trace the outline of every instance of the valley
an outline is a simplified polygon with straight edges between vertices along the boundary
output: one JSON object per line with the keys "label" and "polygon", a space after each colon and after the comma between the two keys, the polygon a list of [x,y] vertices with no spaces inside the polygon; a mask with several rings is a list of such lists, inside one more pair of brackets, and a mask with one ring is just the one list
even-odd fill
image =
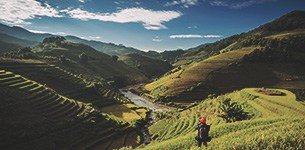
{"label": "valley", "polygon": [[[305,11],[293,11],[285,15],[245,33],[230,36],[211,43],[206,43],[189,49],[158,52],[154,51],[143,51],[120,44],[106,43],[68,35],[64,36],[46,33],[35,33],[20,27],[11,26],[0,24],[0,141],[0,149],[21,149],[28,150],[37,149],[110,150],[114,149],[127,150],[135,149],[156,150],[171,149],[175,150],[186,149],[222,149],[226,150],[241,149],[294,149],[301,150],[305,148]],[[207,119],[207,124],[211,125],[209,133],[212,140],[208,142],[208,146],[198,148],[195,138],[197,132],[194,128],[202,117]],[[155,41],[162,42],[157,35]]]}

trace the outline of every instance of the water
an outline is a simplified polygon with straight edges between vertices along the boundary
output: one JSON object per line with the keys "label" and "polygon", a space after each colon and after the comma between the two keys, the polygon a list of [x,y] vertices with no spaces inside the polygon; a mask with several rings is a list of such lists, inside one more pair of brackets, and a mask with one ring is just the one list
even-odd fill
{"label": "water", "polygon": [[170,107],[169,107],[154,103],[148,100],[133,93],[126,89],[121,89],[120,92],[125,95],[124,96],[128,98],[135,104],[141,107],[144,107],[152,111],[150,112],[147,123],[142,127],[141,131],[143,135],[144,140],[143,143],[145,144],[149,144],[151,141],[151,136],[149,132],[148,127],[154,123],[154,115],[153,117],[154,112],[163,111],[167,111],[171,109]]}
{"label": "water", "polygon": [[169,107],[154,103],[148,100],[133,93],[125,89],[122,89],[120,90],[122,94],[123,94],[131,100],[132,102],[141,107],[144,107],[149,109],[153,111],[154,112],[163,111],[167,111],[171,109]]}

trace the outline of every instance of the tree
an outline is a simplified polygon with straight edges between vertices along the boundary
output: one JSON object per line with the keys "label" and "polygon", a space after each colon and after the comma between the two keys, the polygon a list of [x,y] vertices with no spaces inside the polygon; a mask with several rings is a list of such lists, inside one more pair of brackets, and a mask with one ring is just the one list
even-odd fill
{"label": "tree", "polygon": [[30,50],[33,50],[29,47],[23,47],[25,48],[21,48],[18,50],[18,54],[31,53],[32,51]]}
{"label": "tree", "polygon": [[80,62],[85,64],[88,63],[88,56],[84,53],[83,53],[79,55],[79,58]]}
{"label": "tree", "polygon": [[119,57],[115,55],[113,55],[112,58],[113,62],[117,62]]}
{"label": "tree", "polygon": [[59,44],[67,39],[64,39],[66,38],[59,36],[55,36],[57,37],[49,37],[44,39],[42,43],[54,43]]}
{"label": "tree", "polygon": [[248,119],[250,117],[247,112],[244,112],[242,106],[235,102],[231,102],[231,99],[225,99],[227,100],[223,101],[219,107],[219,108],[222,112],[222,114],[218,116],[222,118],[224,118],[227,123],[232,122]]}
{"label": "tree", "polygon": [[68,61],[64,55],[61,55],[59,58],[60,62],[63,64],[67,64]]}

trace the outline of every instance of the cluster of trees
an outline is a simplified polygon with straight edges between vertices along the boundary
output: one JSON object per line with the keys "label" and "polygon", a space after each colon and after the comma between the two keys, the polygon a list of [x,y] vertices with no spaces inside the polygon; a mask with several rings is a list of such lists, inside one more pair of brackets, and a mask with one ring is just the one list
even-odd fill
{"label": "cluster of trees", "polygon": [[19,48],[18,51],[14,51],[5,53],[4,54],[3,56],[7,58],[11,58],[24,59],[34,59],[39,57],[32,52],[32,48],[28,47],[23,47],[25,48]]}
{"label": "cluster of trees", "polygon": [[291,62],[301,61],[305,61],[305,60],[295,59],[292,54],[296,53],[305,52],[305,48],[304,50],[305,44],[305,37],[303,36],[295,36],[293,37],[281,39],[262,39],[258,41],[254,40],[249,40],[252,41],[246,44],[256,44],[263,48],[254,50],[253,52],[243,58],[244,61],[253,61],[251,62],[257,61],[278,62],[288,61]]}
{"label": "cluster of trees", "polygon": [[79,56],[79,59],[80,63],[87,64],[88,62],[88,57],[85,53],[81,53]]}
{"label": "cluster of trees", "polygon": [[117,62],[119,57],[115,55],[112,55],[111,57],[113,62]]}
{"label": "cluster of trees", "polygon": [[59,58],[59,61],[63,64],[67,64],[68,62],[67,58],[63,55],[62,54]]}
{"label": "cluster of trees", "polygon": [[59,44],[65,41],[66,39],[65,38],[60,36],[55,36],[57,37],[49,37],[44,39],[42,43],[45,44],[53,43],[58,44]]}
{"label": "cluster of trees", "polygon": [[242,106],[235,102],[232,102],[231,99],[227,99],[223,101],[219,107],[222,113],[222,114],[218,116],[222,118],[228,123],[238,121],[249,119],[251,116],[246,112],[244,110]]}
{"label": "cluster of trees", "polygon": [[39,46],[40,47],[44,49],[54,48],[55,47],[59,47],[63,45],[65,40],[66,40],[65,38],[60,36],[55,36],[57,37],[51,37],[45,38]]}

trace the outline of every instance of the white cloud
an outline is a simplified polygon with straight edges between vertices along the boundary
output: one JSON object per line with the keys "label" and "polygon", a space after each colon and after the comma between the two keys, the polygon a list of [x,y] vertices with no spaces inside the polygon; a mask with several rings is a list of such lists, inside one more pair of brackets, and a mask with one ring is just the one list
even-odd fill
{"label": "white cloud", "polygon": [[37,33],[42,34],[49,33],[51,32],[37,30],[31,30],[29,29],[27,30],[33,33]]}
{"label": "white cloud", "polygon": [[160,39],[152,39],[152,41],[157,42],[162,42],[162,40]]}
{"label": "white cloud", "polygon": [[193,6],[198,4],[198,0],[175,0],[171,2],[167,2],[165,5],[165,6],[169,6],[180,5],[183,7],[188,8],[189,6]]}
{"label": "white cloud", "polygon": [[99,36],[88,36],[88,38],[86,39],[97,40],[101,39],[101,37]]}
{"label": "white cloud", "polygon": [[87,1],[85,0],[77,0],[81,3],[85,3]]}
{"label": "white cloud", "polygon": [[177,46],[178,49],[184,49],[184,47],[182,46]]}
{"label": "white cloud", "polygon": [[94,20],[107,21],[121,23],[128,23],[133,22],[142,23],[143,27],[148,30],[156,30],[165,29],[167,28],[163,23],[167,22],[173,19],[180,17],[183,14],[177,11],[157,11],[148,9],[140,8],[130,8],[119,10],[118,12],[110,13],[95,13],[86,11],[79,8],[75,8],[77,9],[68,9],[60,11],[63,12],[67,13],[71,18],[74,18],[82,20]]}
{"label": "white cloud", "polygon": [[191,26],[186,27],[189,29],[195,29],[199,28],[195,25]]}
{"label": "white cloud", "polygon": [[46,31],[36,30],[26,29],[29,31],[33,33],[46,34],[60,35],[62,36],[69,35],[67,33],[63,32],[50,32]]}
{"label": "white cloud", "polygon": [[63,17],[59,14],[58,10],[52,7],[48,4],[47,3],[41,4],[43,3],[33,0],[1,0],[0,3],[0,21],[8,24],[17,25],[21,25],[32,24],[26,20],[31,19],[32,19],[36,17],[40,17],[44,16],[51,17]]}
{"label": "white cloud", "polygon": [[162,42],[162,40],[158,37],[160,36],[155,36],[152,40],[152,41],[157,42]]}
{"label": "white cloud", "polygon": [[220,35],[203,35],[189,34],[185,34],[181,35],[170,35],[169,37],[170,39],[183,38],[220,38],[224,36]]}
{"label": "white cloud", "polygon": [[261,4],[269,2],[274,2],[278,0],[242,0],[244,1],[238,0],[209,0],[209,4],[213,6],[220,6],[229,7],[235,9],[243,8],[249,6],[256,4]]}
{"label": "white cloud", "polygon": [[203,35],[203,38],[220,38],[224,36],[221,35]]}

